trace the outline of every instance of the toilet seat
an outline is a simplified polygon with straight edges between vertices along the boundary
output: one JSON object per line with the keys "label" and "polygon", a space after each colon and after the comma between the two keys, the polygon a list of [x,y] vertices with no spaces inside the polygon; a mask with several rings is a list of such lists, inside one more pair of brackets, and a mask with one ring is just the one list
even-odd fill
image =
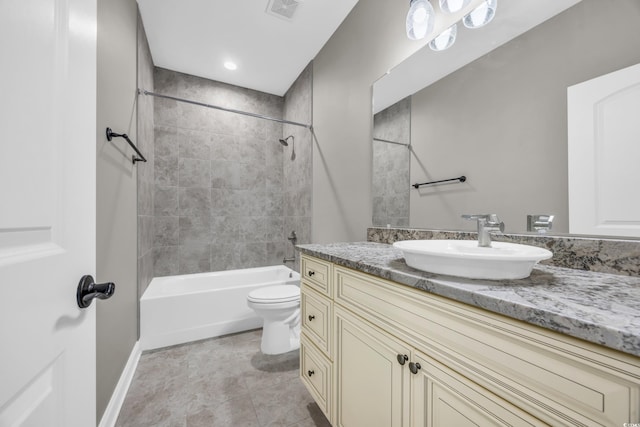
{"label": "toilet seat", "polygon": [[269,286],[257,289],[250,292],[247,298],[249,302],[263,304],[272,304],[296,301],[300,299],[300,287],[293,285],[276,285],[272,286]]}

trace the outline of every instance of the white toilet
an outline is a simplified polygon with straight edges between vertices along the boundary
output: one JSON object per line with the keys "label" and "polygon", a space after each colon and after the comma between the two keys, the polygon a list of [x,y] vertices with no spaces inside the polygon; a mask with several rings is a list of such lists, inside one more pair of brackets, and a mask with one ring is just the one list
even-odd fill
{"label": "white toilet", "polygon": [[265,354],[279,354],[288,352],[299,348],[300,340],[300,288],[295,285],[276,285],[264,287],[251,291],[247,298],[247,304],[252,309],[264,320],[261,344],[261,351]]}

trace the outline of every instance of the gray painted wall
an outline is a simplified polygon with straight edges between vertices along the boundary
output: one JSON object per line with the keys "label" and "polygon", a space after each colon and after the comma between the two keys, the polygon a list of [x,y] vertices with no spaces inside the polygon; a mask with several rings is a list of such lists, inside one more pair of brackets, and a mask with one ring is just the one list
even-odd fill
{"label": "gray painted wall", "polygon": [[[137,119],[138,129],[136,143],[148,162],[137,168],[137,179],[138,239],[138,296],[142,296],[153,277],[153,262],[154,176],[154,141],[155,137],[154,126],[154,98],[150,96],[138,96]],[[154,67],[143,24],[138,14],[138,70],[137,74],[138,88],[150,91],[154,91],[154,82],[153,77]]]}
{"label": "gray painted wall", "polygon": [[[285,190],[285,156],[291,154],[278,141],[283,135],[283,124],[164,99],[155,99],[155,129],[154,276],[194,273],[281,264],[283,257],[291,251],[291,245],[284,236],[292,230],[285,230],[285,209],[288,209],[288,228],[292,227],[298,218],[307,218],[307,212],[294,206],[300,199],[303,193]],[[155,90],[160,93],[277,118],[283,118],[284,98],[163,69],[155,68]],[[304,136],[299,135],[296,163],[305,164]],[[288,177],[292,181],[303,177],[288,166]]]}
{"label": "gray painted wall", "polygon": [[315,132],[313,162],[313,212],[312,241],[320,243],[325,242],[366,240],[366,228],[372,224],[372,117],[371,84],[393,67],[426,43],[407,40],[404,24],[408,6],[408,1],[366,0],[358,3],[318,54],[313,62],[313,121]]}
{"label": "gray painted wall", "polygon": [[[312,205],[312,135],[310,130],[299,126],[283,124],[283,137],[294,136],[294,143],[285,148],[283,154],[284,227],[285,239],[290,235],[291,231],[295,231],[297,236],[297,244],[311,243]],[[284,119],[310,125],[312,121],[312,64],[309,64],[286,93],[284,99]],[[299,272],[299,254],[291,243],[287,240],[284,253],[287,258],[296,258],[295,263],[286,263]]]}
{"label": "gray painted wall", "polygon": [[374,115],[373,124],[373,139],[372,143],[373,151],[372,175],[373,211],[373,226],[382,226],[405,227],[409,225],[410,179],[410,171],[408,166],[410,162],[410,151],[408,146],[411,142],[411,98],[407,97]]}
{"label": "gray painted wall", "polygon": [[541,213],[555,214],[554,232],[568,232],[567,171],[567,116],[566,87],[640,62],[640,3],[636,0],[619,0],[606,7],[599,0],[584,0],[566,11],[416,94],[412,98],[412,131],[414,155],[411,164],[411,182],[467,175],[467,183],[411,190],[411,227],[474,230],[475,224],[459,219],[462,213],[498,213],[509,231],[525,231],[526,215]]}
{"label": "gray painted wall", "polygon": [[135,0],[99,0],[97,12],[98,23],[97,44],[97,246],[96,281],[112,281],[116,283],[116,292],[110,300],[97,302],[97,420],[101,418],[137,338],[136,209],[136,169],[145,165],[134,166],[131,161],[132,151],[122,138],[107,142],[104,129],[109,126],[116,132],[135,136],[137,127],[135,110],[136,94],[136,50],[137,8]]}

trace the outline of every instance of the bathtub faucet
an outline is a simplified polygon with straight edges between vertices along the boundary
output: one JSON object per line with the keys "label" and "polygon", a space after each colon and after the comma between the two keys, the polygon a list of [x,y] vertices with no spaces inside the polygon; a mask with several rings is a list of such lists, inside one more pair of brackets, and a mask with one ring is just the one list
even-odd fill
{"label": "bathtub faucet", "polygon": [[295,262],[295,257],[289,258],[285,258],[287,257],[283,258],[283,263],[291,262]]}

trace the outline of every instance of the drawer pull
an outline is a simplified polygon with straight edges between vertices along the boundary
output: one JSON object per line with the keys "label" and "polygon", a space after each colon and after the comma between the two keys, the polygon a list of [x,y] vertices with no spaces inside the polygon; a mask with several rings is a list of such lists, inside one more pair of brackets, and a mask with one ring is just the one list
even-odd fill
{"label": "drawer pull", "polygon": [[313,374],[314,375],[315,372],[312,370],[308,370],[308,371],[307,373],[310,378]]}
{"label": "drawer pull", "polygon": [[315,319],[315,315],[309,315],[308,318],[309,321],[313,321],[311,320]]}
{"label": "drawer pull", "polygon": [[310,277],[314,275],[315,275],[315,271],[309,270],[308,272],[308,276]]}
{"label": "drawer pull", "polygon": [[408,360],[408,356],[407,355],[399,354],[397,355],[397,359],[400,365],[404,365]]}
{"label": "drawer pull", "polygon": [[409,362],[409,368],[411,372],[411,373],[416,374],[419,372],[417,371],[421,369],[421,365],[418,363]]}

